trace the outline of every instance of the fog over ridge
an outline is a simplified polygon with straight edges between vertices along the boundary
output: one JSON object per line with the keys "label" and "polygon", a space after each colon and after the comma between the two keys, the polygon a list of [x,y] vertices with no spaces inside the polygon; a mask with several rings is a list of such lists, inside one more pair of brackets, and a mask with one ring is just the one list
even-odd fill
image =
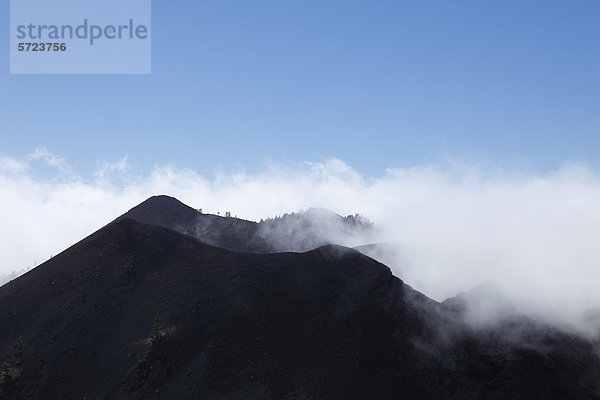
{"label": "fog over ridge", "polygon": [[[571,164],[549,173],[531,173],[501,169],[492,172],[476,164],[455,164],[450,168],[432,165],[389,170],[379,178],[365,177],[338,159],[287,166],[270,165],[259,173],[224,173],[210,179],[191,169],[169,165],[156,167],[147,175],[136,174],[124,159],[114,163],[100,163],[92,180],[76,175],[65,161],[42,148],[23,158],[0,157],[0,245],[4,257],[0,265],[0,275],[38,264],[104,225],[151,195],[168,194],[206,213],[229,212],[242,218],[257,220],[313,207],[322,207],[343,215],[361,213],[377,226],[377,237],[370,237],[368,241],[395,243],[386,261],[395,274],[416,289],[439,301],[468,290],[484,282],[491,282],[520,309],[533,315],[562,323],[593,326],[599,319],[595,311],[600,309],[600,254],[597,243],[600,236],[600,175],[584,165]],[[38,172],[41,164],[46,170],[43,178]]]}

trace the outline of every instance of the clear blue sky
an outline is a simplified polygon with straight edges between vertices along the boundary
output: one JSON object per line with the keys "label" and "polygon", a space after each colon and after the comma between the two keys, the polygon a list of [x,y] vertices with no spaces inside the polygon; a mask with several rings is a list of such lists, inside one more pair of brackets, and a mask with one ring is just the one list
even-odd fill
{"label": "clear blue sky", "polygon": [[[205,173],[238,165],[256,169],[266,160],[289,162],[338,157],[366,175],[379,175],[386,168],[428,163],[445,154],[498,160],[527,159],[537,168],[552,169],[567,160],[585,160],[597,166],[600,141],[600,2],[596,0],[376,1],[333,0],[329,1],[234,1],[176,0],[152,2],[152,76],[9,76],[8,33],[0,44],[0,153],[11,156],[23,155],[43,145],[85,173],[93,170],[98,159],[116,160],[127,154],[131,163],[144,170],[156,164],[173,163]],[[1,9],[0,32],[8,32],[9,5],[6,1]]]}

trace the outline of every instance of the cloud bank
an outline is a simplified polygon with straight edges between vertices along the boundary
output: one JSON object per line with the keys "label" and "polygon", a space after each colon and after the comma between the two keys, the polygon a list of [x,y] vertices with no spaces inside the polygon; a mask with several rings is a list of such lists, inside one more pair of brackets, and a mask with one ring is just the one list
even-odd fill
{"label": "cloud bank", "polygon": [[340,160],[334,159],[291,166],[268,165],[261,173],[249,174],[242,171],[207,177],[191,169],[171,165],[157,166],[148,174],[138,174],[130,168],[125,158],[115,163],[101,162],[91,180],[77,175],[65,160],[44,149],[38,149],[23,158],[0,157],[0,248],[0,274],[31,267],[58,253],[153,194],[169,194],[206,213],[231,211],[233,215],[255,220],[315,206],[327,208],[342,215],[362,213],[380,227],[377,241],[395,243],[386,260],[396,275],[415,288],[440,301],[485,282],[492,282],[524,312],[562,323],[580,323],[597,317],[593,310],[600,310],[600,292],[597,288],[600,277],[600,175],[582,165],[567,165],[553,172],[538,174],[504,170],[491,171],[478,165],[422,166],[404,169],[391,169],[379,178],[365,177]]}

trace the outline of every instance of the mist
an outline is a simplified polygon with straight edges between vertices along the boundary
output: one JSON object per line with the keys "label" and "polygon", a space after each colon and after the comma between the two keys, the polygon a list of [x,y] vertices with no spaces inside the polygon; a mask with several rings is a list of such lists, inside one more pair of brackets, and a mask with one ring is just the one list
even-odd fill
{"label": "mist", "polygon": [[239,170],[207,177],[191,169],[172,165],[156,166],[149,174],[141,174],[131,168],[126,158],[113,163],[100,162],[93,177],[85,178],[73,171],[66,161],[44,149],[38,150],[23,158],[0,157],[0,248],[3,256],[0,262],[0,275],[33,267],[78,241],[153,194],[168,194],[205,213],[229,212],[241,218],[258,220],[314,207],[323,207],[344,216],[360,213],[373,222],[376,229],[360,244],[360,238],[332,238],[341,244],[352,245],[385,242],[377,258],[388,265],[396,276],[438,302],[482,284],[492,283],[502,298],[529,315],[558,324],[589,331],[597,328],[600,305],[600,253],[597,248],[600,235],[600,175],[583,164],[567,164],[551,172],[537,173],[507,168],[491,169],[476,163],[449,163],[388,170],[379,177],[365,177],[339,159],[288,165],[266,165],[260,173],[251,173]]}

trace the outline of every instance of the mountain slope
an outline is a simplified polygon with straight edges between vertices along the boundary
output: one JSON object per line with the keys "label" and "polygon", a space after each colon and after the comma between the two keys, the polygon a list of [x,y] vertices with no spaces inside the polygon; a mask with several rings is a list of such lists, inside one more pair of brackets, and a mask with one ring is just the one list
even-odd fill
{"label": "mountain slope", "polygon": [[[359,356],[371,346],[363,334],[370,329],[362,319],[366,308],[381,301],[374,297],[378,286],[398,285],[398,297],[402,292],[402,283],[393,278],[386,267],[348,249],[328,247],[304,254],[249,255],[233,253],[205,245],[175,232],[124,219],[112,224],[0,290],[0,318],[7,322],[0,327],[0,355],[16,369],[13,392],[24,398],[111,398],[128,397],[145,398],[159,389],[169,398],[186,398],[188,392],[222,396],[270,395],[276,398],[292,396],[294,391],[307,394],[376,393],[382,389],[366,381],[358,385],[353,380],[360,375]],[[156,316],[166,332],[167,362],[147,357],[151,347],[147,341]]]}
{"label": "mountain slope", "polygon": [[[528,319],[508,321],[490,330],[472,330],[462,322],[455,312],[417,292],[392,275],[387,267],[353,250],[337,246],[326,246],[304,253],[254,254],[233,252],[210,246],[173,230],[120,218],[54,258],[0,289],[0,364],[6,363],[0,385],[0,399],[146,399],[150,398],[183,399],[367,399],[505,399],[600,399],[600,363],[590,342],[539,325]],[[157,216],[158,220],[169,222],[171,216]]]}

